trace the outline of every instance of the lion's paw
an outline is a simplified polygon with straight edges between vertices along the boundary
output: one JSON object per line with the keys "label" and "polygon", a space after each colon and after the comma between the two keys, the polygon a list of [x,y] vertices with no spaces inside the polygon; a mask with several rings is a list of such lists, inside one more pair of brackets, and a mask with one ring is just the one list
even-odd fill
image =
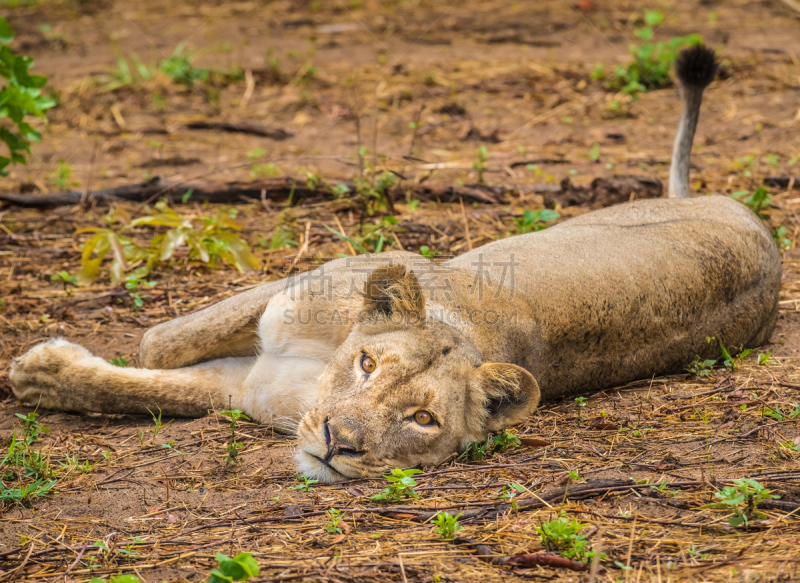
{"label": "lion's paw", "polygon": [[40,402],[44,407],[56,405],[59,391],[69,379],[67,369],[74,366],[84,360],[94,358],[89,351],[80,346],[59,338],[35,346],[23,355],[12,360],[9,377],[13,391],[16,397],[24,401],[34,403]]}

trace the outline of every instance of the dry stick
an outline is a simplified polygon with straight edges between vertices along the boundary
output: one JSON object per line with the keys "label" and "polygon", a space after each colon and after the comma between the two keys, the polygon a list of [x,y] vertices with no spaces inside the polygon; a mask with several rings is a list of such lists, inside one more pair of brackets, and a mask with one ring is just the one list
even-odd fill
{"label": "dry stick", "polygon": [[408,583],[402,559],[402,553],[399,553],[398,556],[399,564],[403,580],[404,583]]}
{"label": "dry stick", "polygon": [[464,222],[466,238],[467,245],[468,251],[472,251],[472,243],[470,235],[469,225],[468,220],[463,202],[463,198],[459,197],[459,201]]}
{"label": "dry stick", "polygon": [[589,583],[595,583],[597,575],[601,567],[600,562],[600,558],[602,554],[602,545],[603,539],[602,532],[602,528],[598,528],[598,535],[596,544],[592,547],[594,552],[590,569]]}
{"label": "dry stick", "polygon": [[508,565],[515,567],[528,568],[536,566],[545,566],[553,568],[561,568],[576,571],[590,571],[590,565],[572,560],[562,556],[550,553],[531,553],[511,556],[508,560]]}
{"label": "dry stick", "polygon": [[425,104],[423,104],[418,111],[413,122],[413,130],[411,143],[409,148],[408,155],[403,157],[403,163],[401,167],[400,174],[404,176],[405,174],[405,164],[406,158],[413,158],[414,154],[414,149],[416,144],[417,134],[422,113],[425,108]]}
{"label": "dry stick", "polygon": [[635,536],[636,519],[634,518],[631,529],[630,541],[627,555],[626,564],[626,568],[630,568],[631,559],[632,555],[632,549]]}
{"label": "dry stick", "polygon": [[[341,233],[346,237],[348,236],[343,227],[337,215],[334,212],[334,218],[338,227],[339,227]],[[350,250],[352,256],[356,256],[358,254],[350,242],[346,238],[345,240],[347,245]]]}
{"label": "dry stick", "polygon": [[93,163],[94,163],[97,146],[97,142],[95,140],[93,147],[89,165],[87,181],[86,187],[82,195],[80,203],[83,208],[87,209],[89,205],[90,195],[91,191],[92,175]]}
{"label": "dry stick", "polygon": [[240,109],[245,109],[248,103],[251,98],[254,91],[255,86],[255,82],[251,67],[245,70],[245,74],[246,88],[239,106]]}
{"label": "dry stick", "polygon": [[[67,581],[67,577],[71,570],[78,564],[85,553],[88,547],[89,542],[87,540],[83,546],[79,553],[73,562],[67,568],[63,574],[64,579],[65,583]],[[52,582],[54,583],[60,579],[62,575],[60,575]]]}
{"label": "dry stick", "polygon": [[310,235],[311,221],[307,221],[306,224],[305,232],[302,246],[297,253],[291,263],[287,271],[291,273],[295,266],[298,261],[308,248],[309,241]]}

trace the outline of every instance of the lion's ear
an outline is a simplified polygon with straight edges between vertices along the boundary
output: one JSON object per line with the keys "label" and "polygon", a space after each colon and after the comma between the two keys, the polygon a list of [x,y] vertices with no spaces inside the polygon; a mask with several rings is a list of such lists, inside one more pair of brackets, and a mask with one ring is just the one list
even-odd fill
{"label": "lion's ear", "polygon": [[382,320],[397,323],[419,324],[425,322],[425,301],[422,289],[413,271],[409,271],[403,265],[387,266],[377,268],[370,273],[365,284],[363,310],[366,321]]}
{"label": "lion's ear", "polygon": [[530,373],[517,365],[500,363],[486,363],[475,369],[470,376],[471,387],[481,396],[481,404],[485,418],[484,427],[485,432],[497,432],[525,421],[537,407],[540,399],[539,385]]}

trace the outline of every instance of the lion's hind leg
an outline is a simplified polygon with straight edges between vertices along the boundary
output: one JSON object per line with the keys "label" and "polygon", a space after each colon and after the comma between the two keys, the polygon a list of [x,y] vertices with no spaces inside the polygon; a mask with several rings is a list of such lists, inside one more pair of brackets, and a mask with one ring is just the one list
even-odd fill
{"label": "lion's hind leg", "polygon": [[230,397],[234,408],[241,408],[243,384],[255,361],[255,357],[225,358],[186,368],[167,370],[153,370],[117,367],[94,355],[84,348],[61,339],[54,339],[36,346],[23,355],[13,360],[9,376],[14,394],[23,401],[35,406],[72,411],[143,414],[160,409],[166,416],[199,417],[211,410],[227,406]]}
{"label": "lion's hind leg", "polygon": [[150,369],[174,369],[216,359],[253,356],[259,352],[258,323],[270,299],[286,289],[286,280],[279,280],[260,285],[252,289],[187,315],[159,324],[145,333],[140,346],[139,360],[142,367]]}

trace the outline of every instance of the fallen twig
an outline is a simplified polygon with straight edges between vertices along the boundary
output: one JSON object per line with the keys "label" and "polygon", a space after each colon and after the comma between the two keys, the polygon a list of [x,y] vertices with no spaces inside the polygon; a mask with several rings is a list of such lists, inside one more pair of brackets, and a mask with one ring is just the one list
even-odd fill
{"label": "fallen twig", "polygon": [[294,134],[283,129],[279,128],[272,128],[260,125],[248,123],[214,122],[201,121],[186,124],[186,129],[201,130],[216,130],[235,133],[249,134],[281,141],[294,136]]}
{"label": "fallen twig", "polygon": [[536,566],[547,566],[553,568],[557,568],[566,569],[574,571],[589,571],[591,567],[589,564],[577,562],[562,556],[550,553],[531,553],[529,554],[520,554],[509,557],[507,564],[514,567],[521,568],[528,568]]}

